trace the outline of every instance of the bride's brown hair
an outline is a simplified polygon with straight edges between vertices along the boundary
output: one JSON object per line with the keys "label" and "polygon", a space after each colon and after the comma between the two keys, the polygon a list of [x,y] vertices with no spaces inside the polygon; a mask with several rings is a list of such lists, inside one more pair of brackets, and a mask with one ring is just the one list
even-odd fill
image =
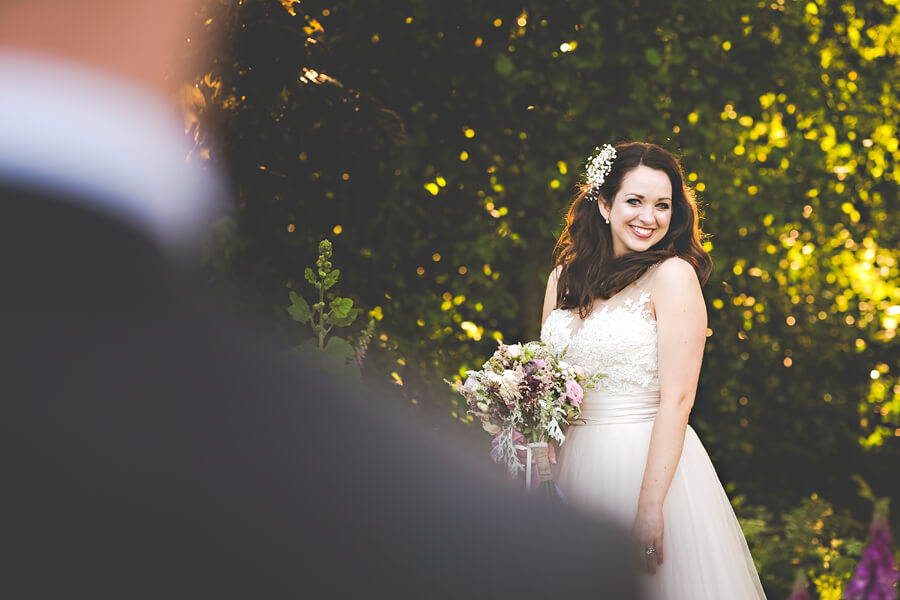
{"label": "bride's brown hair", "polygon": [[610,171],[600,189],[600,200],[609,208],[619,190],[625,175],[640,165],[665,172],[672,185],[672,216],[667,233],[660,241],[646,251],[626,253],[619,257],[615,257],[610,229],[598,209],[596,201],[585,200],[590,188],[587,184],[582,184],[566,216],[565,228],[554,249],[555,264],[561,267],[557,282],[556,308],[570,309],[578,307],[580,318],[587,317],[596,299],[607,299],[639,278],[652,265],[670,256],[679,256],[693,265],[701,284],[705,283],[712,271],[712,262],[708,253],[702,247],[698,213],[693,191],[685,185],[680,162],[671,154],[656,144],[632,142],[617,145],[615,158]]}

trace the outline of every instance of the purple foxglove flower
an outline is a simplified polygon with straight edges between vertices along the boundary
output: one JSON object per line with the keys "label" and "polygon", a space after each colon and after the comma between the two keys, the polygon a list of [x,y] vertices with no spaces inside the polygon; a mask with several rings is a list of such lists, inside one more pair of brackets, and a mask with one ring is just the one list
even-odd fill
{"label": "purple foxglove flower", "polygon": [[844,600],[896,600],[897,594],[898,568],[891,547],[892,538],[887,517],[887,504],[884,500],[877,502],[871,530],[871,538],[864,550],[857,568],[844,593]]}
{"label": "purple foxglove flower", "polygon": [[812,600],[808,590],[808,581],[801,571],[796,578],[793,590],[789,600]]}

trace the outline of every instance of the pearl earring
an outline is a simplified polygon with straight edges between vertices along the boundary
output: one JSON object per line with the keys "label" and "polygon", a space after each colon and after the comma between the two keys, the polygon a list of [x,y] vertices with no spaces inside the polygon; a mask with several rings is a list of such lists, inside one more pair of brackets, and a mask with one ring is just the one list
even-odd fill
{"label": "pearl earring", "polygon": [[[604,217],[604,220],[607,225],[610,223],[610,222],[608,217]],[[598,211],[601,212],[601,216],[602,215],[602,211],[600,210],[600,206],[598,202]]]}

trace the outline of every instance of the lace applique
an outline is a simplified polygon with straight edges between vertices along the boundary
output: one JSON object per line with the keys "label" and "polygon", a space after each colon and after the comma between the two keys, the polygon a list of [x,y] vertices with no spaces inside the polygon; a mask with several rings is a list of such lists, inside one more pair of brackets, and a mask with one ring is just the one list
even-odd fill
{"label": "lace applique", "polygon": [[581,366],[589,373],[601,373],[607,376],[600,380],[596,389],[614,393],[631,393],[658,389],[657,340],[656,322],[649,306],[650,294],[642,291],[638,299],[628,297],[618,306],[610,308],[608,302],[588,316],[574,332],[570,324],[577,320],[575,314],[567,310],[556,309],[547,317],[541,332],[541,340],[550,345],[553,350],[560,353],[565,350],[565,361]]}
{"label": "lace applique", "polygon": [[[626,298],[623,303],[626,308],[631,311],[640,314],[645,320],[650,321],[653,319],[653,314],[649,307],[650,294],[646,292],[642,292],[640,298],[636,301],[632,298]],[[655,319],[653,322],[655,325]]]}

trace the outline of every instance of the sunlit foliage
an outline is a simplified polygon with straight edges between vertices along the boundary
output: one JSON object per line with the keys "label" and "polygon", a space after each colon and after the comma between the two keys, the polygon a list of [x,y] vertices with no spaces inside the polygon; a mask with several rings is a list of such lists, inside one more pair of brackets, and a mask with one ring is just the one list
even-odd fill
{"label": "sunlit foliage", "polygon": [[491,355],[497,340],[535,339],[552,246],[588,151],[599,144],[632,139],[655,141],[682,155],[688,180],[701,200],[715,271],[705,288],[711,329],[693,418],[722,475],[750,499],[778,513],[816,492],[838,505],[854,505],[850,474],[860,471],[882,495],[900,495],[900,352],[896,335],[900,316],[900,147],[899,17],[897,0],[599,2],[582,0],[554,3],[459,0],[449,4],[430,0],[314,2],[208,0],[197,24],[225,34],[226,52],[210,54],[207,68],[184,95],[195,115],[224,132],[215,139],[198,126],[199,154],[229,168],[236,184],[238,211],[219,228],[226,245],[208,264],[217,286],[241,290],[239,308],[271,319],[289,342],[296,332],[284,321],[283,298],[322,236],[333,233],[335,245],[357,255],[342,262],[347,289],[358,291],[357,305],[383,308],[381,345],[408,398],[465,422],[440,380]]}

